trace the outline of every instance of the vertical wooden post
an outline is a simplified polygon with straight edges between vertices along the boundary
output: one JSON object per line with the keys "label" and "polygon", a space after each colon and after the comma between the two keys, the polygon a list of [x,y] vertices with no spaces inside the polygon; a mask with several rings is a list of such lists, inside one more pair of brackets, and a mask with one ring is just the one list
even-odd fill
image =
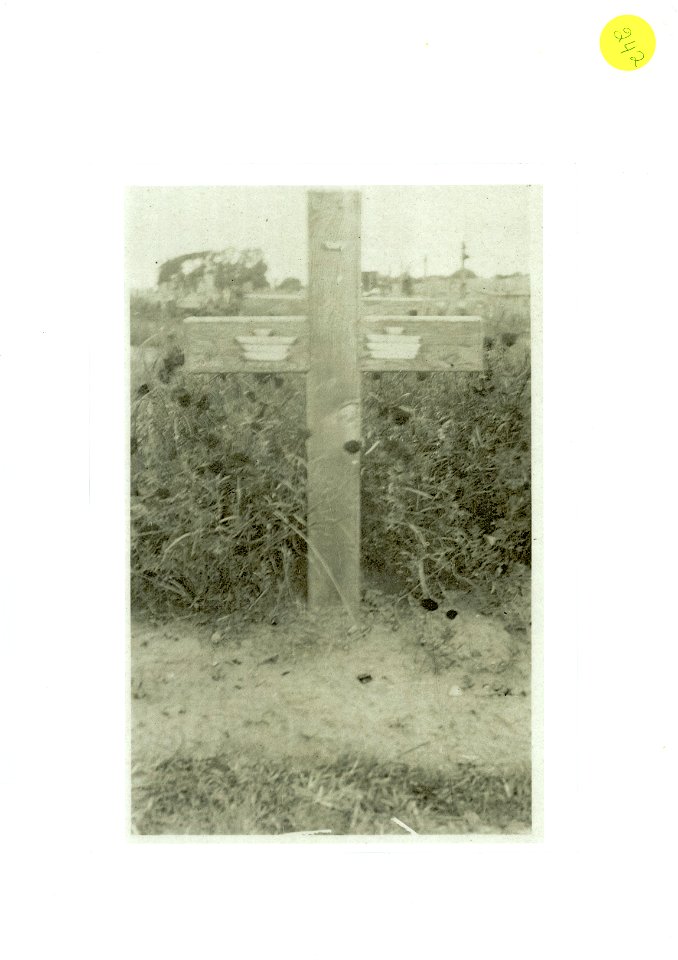
{"label": "vertical wooden post", "polygon": [[356,191],[309,191],[309,372],[307,378],[307,422],[310,435],[307,444],[308,468],[308,608],[317,611],[329,605],[342,604],[357,618],[360,600],[360,450],[361,428],[358,329],[361,290],[360,231],[360,194]]}

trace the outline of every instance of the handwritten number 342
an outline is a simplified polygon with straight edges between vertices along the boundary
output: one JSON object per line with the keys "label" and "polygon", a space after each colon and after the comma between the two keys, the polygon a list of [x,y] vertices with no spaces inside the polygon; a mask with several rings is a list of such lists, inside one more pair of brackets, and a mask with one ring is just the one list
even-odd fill
{"label": "handwritten number 342", "polygon": [[[628,27],[624,27],[622,31],[615,30],[613,34],[618,41],[626,40],[625,47],[623,52],[629,52],[635,47],[635,40],[629,49],[628,39],[632,33],[631,29]],[[644,59],[644,52],[637,50],[641,57],[631,56],[630,59],[634,64],[635,68],[637,68],[639,63]]]}

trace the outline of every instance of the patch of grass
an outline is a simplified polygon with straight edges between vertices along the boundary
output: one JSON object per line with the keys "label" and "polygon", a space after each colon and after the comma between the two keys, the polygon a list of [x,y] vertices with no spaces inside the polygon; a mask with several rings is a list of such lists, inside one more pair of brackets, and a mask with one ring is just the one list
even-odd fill
{"label": "patch of grass", "polygon": [[390,818],[395,817],[419,834],[502,833],[527,833],[531,823],[531,782],[528,770],[489,771],[470,764],[459,765],[452,773],[446,774],[396,763],[375,762],[346,755],[330,762],[291,767],[282,761],[232,759],[227,756],[199,759],[176,756],[160,763],[144,773],[134,792],[135,832],[146,835],[274,835],[303,831],[329,831],[336,835],[406,835]]}
{"label": "patch of grass", "polygon": [[[165,360],[137,389],[132,408],[132,597],[135,607],[157,615],[188,611],[206,613],[252,610],[263,618],[279,604],[304,594],[306,573],[306,527],[305,398],[303,378],[270,374],[185,376],[180,351],[168,345]],[[362,567],[404,584],[412,598],[439,595],[452,588],[477,594],[489,611],[503,610],[519,630],[529,623],[530,507],[530,356],[518,346],[498,343],[486,350],[486,369],[481,373],[450,375],[406,373],[366,375],[363,382],[363,425],[361,469],[362,525]]]}
{"label": "patch of grass", "polygon": [[494,611],[517,596],[517,581],[523,582],[531,561],[530,364],[528,355],[516,347],[501,346],[487,350],[485,372],[458,376],[434,375],[421,383],[416,373],[384,375],[364,393],[365,449],[373,451],[363,458],[363,561],[365,568],[381,569],[409,585],[412,596],[441,596],[448,588],[478,593]]}
{"label": "patch of grass", "polygon": [[132,599],[136,608],[159,614],[188,610],[206,612],[256,609],[267,611],[302,588],[305,565],[305,474],[302,394],[293,378],[250,375],[239,377],[184,377],[175,372],[167,384],[155,379],[134,401],[132,413]]}

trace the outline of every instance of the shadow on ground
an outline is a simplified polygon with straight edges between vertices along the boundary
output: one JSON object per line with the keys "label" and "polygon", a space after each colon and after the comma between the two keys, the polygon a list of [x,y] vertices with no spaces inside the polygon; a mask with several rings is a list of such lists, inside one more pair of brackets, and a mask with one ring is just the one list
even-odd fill
{"label": "shadow on ground", "polygon": [[249,624],[230,616],[211,622],[181,621],[168,625],[137,621],[132,626],[132,748],[133,830],[141,834],[278,834],[308,830],[348,834],[402,834],[409,829],[419,834],[524,833],[530,830],[530,697],[529,644],[510,635],[497,620],[475,613],[453,597],[458,615],[450,620],[442,608],[434,613],[406,605],[398,610],[370,607],[359,630],[339,615],[315,618],[294,610],[271,625]]}

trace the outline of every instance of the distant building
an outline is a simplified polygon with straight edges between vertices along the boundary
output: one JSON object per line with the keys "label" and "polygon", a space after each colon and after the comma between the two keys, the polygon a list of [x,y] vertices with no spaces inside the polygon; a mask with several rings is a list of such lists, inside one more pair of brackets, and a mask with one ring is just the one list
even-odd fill
{"label": "distant building", "polygon": [[364,296],[378,296],[387,297],[396,295],[399,291],[399,281],[389,276],[382,275],[377,271],[363,271],[361,275],[361,282],[362,292]]}

